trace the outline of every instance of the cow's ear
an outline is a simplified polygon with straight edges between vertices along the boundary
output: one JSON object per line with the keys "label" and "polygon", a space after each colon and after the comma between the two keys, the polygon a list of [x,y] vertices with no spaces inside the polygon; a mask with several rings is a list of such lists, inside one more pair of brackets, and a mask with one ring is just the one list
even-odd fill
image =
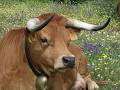
{"label": "cow's ear", "polygon": [[36,41],[38,40],[36,39],[34,34],[29,34],[28,39],[29,43],[33,43],[31,42]]}
{"label": "cow's ear", "polygon": [[70,39],[73,40],[77,40],[78,39],[78,35],[80,31],[78,30],[71,29],[69,30],[70,32]]}

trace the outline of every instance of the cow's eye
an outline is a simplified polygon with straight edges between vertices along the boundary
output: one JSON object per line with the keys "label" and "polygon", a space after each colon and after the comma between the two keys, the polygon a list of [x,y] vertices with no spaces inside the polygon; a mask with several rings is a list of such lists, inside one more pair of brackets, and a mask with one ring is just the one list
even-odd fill
{"label": "cow's eye", "polygon": [[43,38],[41,39],[42,43],[47,44],[48,42],[47,38]]}

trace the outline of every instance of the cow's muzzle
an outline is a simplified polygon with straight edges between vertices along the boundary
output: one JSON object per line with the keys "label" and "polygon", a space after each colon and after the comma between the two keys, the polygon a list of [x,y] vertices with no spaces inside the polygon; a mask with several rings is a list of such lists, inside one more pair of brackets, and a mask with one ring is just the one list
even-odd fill
{"label": "cow's muzzle", "polygon": [[68,67],[73,68],[75,65],[75,57],[69,56],[65,56],[61,59],[63,60],[63,64]]}

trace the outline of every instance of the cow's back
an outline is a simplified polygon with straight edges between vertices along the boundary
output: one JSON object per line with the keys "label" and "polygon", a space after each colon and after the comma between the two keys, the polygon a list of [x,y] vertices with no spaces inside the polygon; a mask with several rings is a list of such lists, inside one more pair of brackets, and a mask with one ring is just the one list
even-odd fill
{"label": "cow's back", "polygon": [[76,56],[77,60],[76,64],[79,72],[81,76],[82,75],[84,77],[88,76],[89,75],[88,68],[87,63],[88,65],[87,60],[87,59],[83,51],[82,52],[82,48],[81,48],[75,44],[71,43],[69,46],[69,49],[71,52],[72,53]]}

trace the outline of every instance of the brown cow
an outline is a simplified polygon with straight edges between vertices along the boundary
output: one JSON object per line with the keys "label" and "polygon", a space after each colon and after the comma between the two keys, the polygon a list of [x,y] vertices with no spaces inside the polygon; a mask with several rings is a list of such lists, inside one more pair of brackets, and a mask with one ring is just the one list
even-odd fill
{"label": "brown cow", "polygon": [[[0,90],[35,90],[35,87],[36,77],[34,73],[39,76],[40,72],[41,73],[47,77],[48,77],[48,89],[51,90],[69,90],[73,87],[73,89],[75,85],[75,90],[77,90],[76,88],[79,81],[81,82],[82,78],[80,75],[81,74],[85,80],[88,86],[88,89],[93,89],[98,88],[97,84],[89,78],[88,77],[87,64],[86,59],[85,57],[80,48],[75,45],[70,44],[70,40],[76,39],[76,33],[80,31],[80,29],[83,29],[92,31],[96,31],[105,28],[108,24],[110,20],[109,18],[107,22],[106,22],[100,25],[94,25],[85,23],[77,20],[71,19],[67,19],[62,16],[61,16],[54,14],[45,14],[33,19],[32,19],[27,23],[27,27],[25,27],[13,30],[7,33],[3,38],[0,43]],[[58,88],[57,89],[58,83],[60,85],[59,89]],[[55,80],[60,80],[58,81]],[[56,84],[57,86],[54,85]]]}

